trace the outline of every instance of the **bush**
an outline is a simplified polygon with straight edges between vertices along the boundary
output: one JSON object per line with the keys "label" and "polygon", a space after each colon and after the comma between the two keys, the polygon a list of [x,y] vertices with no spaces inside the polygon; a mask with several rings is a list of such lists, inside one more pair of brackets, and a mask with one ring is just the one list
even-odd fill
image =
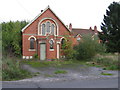
{"label": "bush", "polygon": [[109,70],[118,70],[119,69],[117,64],[117,67],[116,65],[112,65],[106,68]]}
{"label": "bush", "polygon": [[33,55],[34,60],[35,59],[38,59],[39,58],[37,53]]}
{"label": "bush", "polygon": [[2,80],[17,80],[22,79],[26,77],[30,77],[31,75],[31,73],[27,72],[29,71],[23,70],[20,68],[20,62],[13,59],[8,58],[4,58],[3,60],[2,67]]}
{"label": "bush", "polygon": [[62,59],[69,60],[74,58],[74,56],[73,56],[75,51],[73,50],[72,43],[71,39],[67,36],[63,36],[65,37],[65,41],[62,45],[61,54],[63,55],[62,58]]}
{"label": "bush", "polygon": [[86,36],[83,36],[82,40],[78,43],[80,44],[74,47],[74,48],[76,51],[75,56],[77,60],[82,60],[80,59],[85,60],[90,59],[94,57],[97,53],[100,53],[105,52],[105,47],[99,43],[98,42],[97,36],[96,38],[94,35],[94,39],[93,41],[91,37],[93,36],[89,35],[84,35]]}
{"label": "bush", "polygon": [[118,70],[119,68],[119,64],[118,60],[115,60],[111,58],[105,57],[101,57],[103,56],[99,57],[97,57],[99,56],[95,57],[93,61],[97,64],[104,66],[103,70],[104,69],[105,71],[106,69],[111,70]]}

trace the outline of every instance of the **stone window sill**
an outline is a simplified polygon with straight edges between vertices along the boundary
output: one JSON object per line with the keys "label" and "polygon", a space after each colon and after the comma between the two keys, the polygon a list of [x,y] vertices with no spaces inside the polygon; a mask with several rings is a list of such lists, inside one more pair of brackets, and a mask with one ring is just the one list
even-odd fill
{"label": "stone window sill", "polygon": [[36,51],[36,49],[29,49],[29,51]]}
{"label": "stone window sill", "polygon": [[54,51],[54,49],[49,49],[50,51]]}

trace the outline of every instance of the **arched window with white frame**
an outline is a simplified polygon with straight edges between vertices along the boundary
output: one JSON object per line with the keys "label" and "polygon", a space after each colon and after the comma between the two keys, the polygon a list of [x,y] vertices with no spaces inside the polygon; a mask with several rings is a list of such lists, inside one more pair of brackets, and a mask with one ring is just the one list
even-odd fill
{"label": "arched window with white frame", "polygon": [[34,45],[35,41],[35,39],[34,38],[30,38],[30,49],[35,49]]}
{"label": "arched window with white frame", "polygon": [[59,31],[58,28],[59,30],[57,22],[53,19],[51,18],[43,18],[38,24],[38,35],[45,36],[49,34],[50,35],[58,35]]}
{"label": "arched window with white frame", "polygon": [[46,30],[45,29],[45,24],[42,24],[42,35],[45,35]]}

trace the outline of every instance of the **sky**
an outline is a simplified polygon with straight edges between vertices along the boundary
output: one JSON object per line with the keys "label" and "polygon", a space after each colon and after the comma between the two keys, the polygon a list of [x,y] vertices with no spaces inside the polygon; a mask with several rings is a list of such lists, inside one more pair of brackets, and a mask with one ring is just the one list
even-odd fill
{"label": "sky", "polygon": [[18,21],[25,20],[30,21],[36,17],[41,11],[42,10],[43,10],[49,5],[50,7],[55,13],[64,23],[65,25],[69,25],[69,23],[72,23],[73,28],[84,28],[86,29],[90,27],[94,28],[95,24],[97,27],[99,31],[100,29],[101,22],[103,22],[104,15],[106,14],[106,10],[110,4],[114,1],[119,2],[120,0],[0,0],[1,5],[0,6],[0,22],[4,22],[13,21],[20,20]]}

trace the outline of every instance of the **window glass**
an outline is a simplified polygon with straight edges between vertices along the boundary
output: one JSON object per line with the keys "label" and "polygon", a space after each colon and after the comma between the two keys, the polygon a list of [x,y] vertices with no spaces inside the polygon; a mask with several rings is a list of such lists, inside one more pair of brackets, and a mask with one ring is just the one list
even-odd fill
{"label": "window glass", "polygon": [[45,35],[45,24],[42,24],[42,35]]}
{"label": "window glass", "polygon": [[54,44],[53,40],[50,40],[50,49],[55,49],[53,48]]}
{"label": "window glass", "polygon": [[50,30],[50,22],[47,22],[46,26],[47,24],[47,31],[49,34]]}
{"label": "window glass", "polygon": [[54,28],[55,28],[54,24],[52,24],[51,29],[51,34],[54,35]]}
{"label": "window glass", "polygon": [[31,38],[30,41],[30,49],[34,49],[34,38]]}

